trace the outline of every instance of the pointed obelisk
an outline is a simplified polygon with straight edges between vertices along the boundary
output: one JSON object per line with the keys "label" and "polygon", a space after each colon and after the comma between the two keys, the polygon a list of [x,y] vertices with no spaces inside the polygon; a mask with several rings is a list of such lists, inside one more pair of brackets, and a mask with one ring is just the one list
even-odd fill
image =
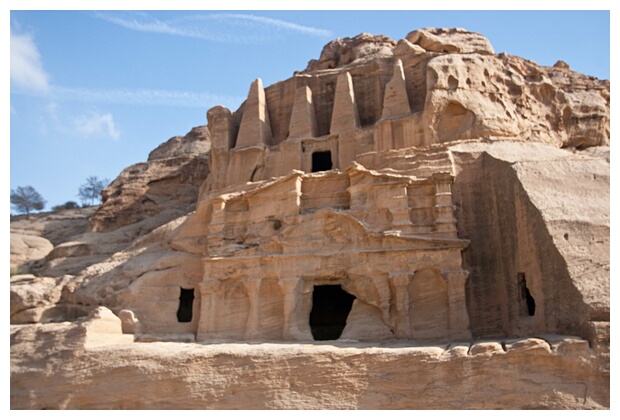
{"label": "pointed obelisk", "polygon": [[330,128],[330,133],[332,134],[360,127],[358,111],[351,76],[349,72],[345,72],[338,75],[336,88]]}
{"label": "pointed obelisk", "polygon": [[259,78],[252,83],[244,108],[235,148],[240,148],[258,145],[267,145],[271,144],[273,138],[268,111],[265,93],[261,79]]}
{"label": "pointed obelisk", "polygon": [[295,94],[294,102],[291,115],[289,127],[289,138],[302,138],[317,137],[317,124],[311,89],[307,86],[297,87]]}
{"label": "pointed obelisk", "polygon": [[408,115],[411,111],[407,94],[405,77],[402,62],[399,58],[395,62],[393,75],[389,82],[386,85],[384,96],[382,115],[381,119],[386,119]]}

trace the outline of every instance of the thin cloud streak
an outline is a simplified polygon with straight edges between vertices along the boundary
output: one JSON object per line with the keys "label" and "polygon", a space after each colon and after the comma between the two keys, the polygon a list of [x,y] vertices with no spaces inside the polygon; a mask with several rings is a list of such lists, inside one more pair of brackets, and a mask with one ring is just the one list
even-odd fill
{"label": "thin cloud streak", "polygon": [[245,98],[215,95],[203,92],[151,89],[118,89],[102,90],[82,88],[54,87],[53,90],[54,95],[64,100],[73,101],[94,102],[137,105],[168,106],[198,108],[203,108],[220,104],[225,105],[229,104],[233,105],[241,103]]}
{"label": "thin cloud streak", "polygon": [[244,97],[217,95],[205,92],[186,91],[155,89],[93,89],[77,87],[50,86],[48,94],[26,90],[15,90],[11,93],[38,96],[45,96],[56,101],[83,102],[151,106],[166,106],[196,108],[208,108],[218,105],[230,107],[237,107],[244,101]]}
{"label": "thin cloud streak", "polygon": [[[333,35],[330,30],[311,27],[273,18],[247,14],[227,13],[187,16],[168,21],[161,21],[147,14],[143,13],[123,17],[106,13],[95,13],[94,16],[110,23],[135,31],[164,34],[188,37],[223,43],[255,43],[275,38],[278,31],[294,32],[304,35],[327,38]],[[245,31],[236,30],[241,26],[245,26]],[[246,30],[248,25],[253,27],[251,31]],[[204,24],[210,21],[211,25]]]}
{"label": "thin cloud streak", "polygon": [[200,34],[189,31],[185,28],[177,27],[176,28],[164,22],[160,21],[145,14],[139,14],[143,17],[141,21],[136,18],[122,18],[117,16],[113,16],[109,14],[95,13],[95,16],[110,23],[129,29],[141,32],[147,32],[167,34],[181,36],[201,38]]}
{"label": "thin cloud streak", "polygon": [[313,36],[322,37],[330,37],[334,34],[329,30],[305,26],[290,22],[263,16],[244,14],[239,14],[226,13],[222,14],[214,14],[203,17],[197,16],[196,19],[206,19],[221,20],[225,22],[247,21],[261,24],[268,27],[287,30]]}

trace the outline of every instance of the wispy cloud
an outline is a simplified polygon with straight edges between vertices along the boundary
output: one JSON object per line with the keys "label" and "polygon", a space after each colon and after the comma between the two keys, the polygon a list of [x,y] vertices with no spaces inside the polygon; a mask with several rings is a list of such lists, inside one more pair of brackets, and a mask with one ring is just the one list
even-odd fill
{"label": "wispy cloud", "polygon": [[122,14],[96,13],[95,16],[106,21],[135,31],[157,33],[195,38],[224,43],[251,43],[264,42],[279,37],[280,32],[293,33],[317,37],[328,38],[333,35],[330,30],[306,26],[291,22],[257,15],[233,13],[222,13],[187,16],[167,21],[163,21],[145,13]]}
{"label": "wispy cloud", "polygon": [[322,37],[330,37],[334,34],[329,30],[306,26],[282,20],[261,16],[245,14],[234,14],[229,13],[225,14],[216,14],[208,16],[210,19],[219,20],[229,23],[231,23],[243,21],[256,23],[264,26],[278,29],[282,29],[307,35]]}
{"label": "wispy cloud", "polygon": [[65,87],[53,86],[51,90],[53,96],[66,101],[75,101],[105,103],[137,105],[186,107],[197,108],[209,108],[216,105],[235,106],[240,104],[245,98],[232,96],[218,95],[202,92],[172,90],[152,89],[94,89]]}
{"label": "wispy cloud", "polygon": [[42,92],[47,92],[49,89],[49,77],[43,68],[40,55],[35,43],[32,35],[26,34],[16,34],[11,27],[10,38],[10,79],[12,85],[31,91]]}
{"label": "wispy cloud", "polygon": [[205,92],[157,89],[113,89],[95,89],[80,87],[71,87],[50,85],[47,92],[18,89],[11,93],[33,96],[43,96],[53,101],[62,102],[84,102],[104,104],[116,104],[146,106],[164,106],[208,109],[217,105],[221,105],[231,108],[237,107],[247,98],[243,97],[213,94]]}
{"label": "wispy cloud", "polygon": [[186,28],[180,27],[181,26],[176,27],[152,17],[145,13],[136,14],[132,16],[122,17],[118,15],[114,15],[107,13],[95,13],[95,16],[110,23],[112,23],[123,27],[129,29],[142,32],[150,32],[182,36],[195,37],[201,37],[200,34]]}
{"label": "wispy cloud", "polygon": [[78,133],[87,136],[106,136],[116,140],[120,137],[120,133],[116,127],[113,117],[110,113],[101,114],[99,113],[91,113],[93,114],[78,117],[73,120],[73,129]]}

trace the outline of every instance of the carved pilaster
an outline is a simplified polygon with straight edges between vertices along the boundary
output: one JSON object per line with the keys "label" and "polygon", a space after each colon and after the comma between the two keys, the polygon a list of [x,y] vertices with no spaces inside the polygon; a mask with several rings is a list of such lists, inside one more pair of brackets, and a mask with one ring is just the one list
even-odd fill
{"label": "carved pilaster", "polygon": [[451,188],[453,181],[453,176],[447,173],[436,173],[432,175],[435,183],[436,192],[435,195],[435,223],[436,231],[441,233],[445,236],[452,237],[457,237],[457,221],[454,216],[454,207],[452,204],[452,197]]}
{"label": "carved pilaster", "polygon": [[396,311],[397,315],[395,320],[396,328],[395,334],[397,338],[409,338],[412,336],[411,325],[409,318],[409,300],[408,289],[410,281],[410,273],[398,273],[390,276],[390,280],[396,307]]}
{"label": "carved pilaster", "polygon": [[298,327],[298,321],[295,316],[295,312],[297,305],[297,300],[300,295],[301,280],[295,277],[293,278],[281,278],[278,282],[282,291],[283,299],[283,316],[284,320],[283,325],[283,332],[282,336],[284,340],[292,340],[299,339],[300,334]]}
{"label": "carved pilaster", "polygon": [[260,336],[259,327],[260,290],[262,279],[258,278],[244,280],[243,284],[248,295],[250,308],[246,325],[245,338],[249,340]]}
{"label": "carved pilaster", "polygon": [[467,339],[471,338],[470,323],[467,308],[465,290],[465,283],[470,271],[462,270],[449,270],[441,273],[446,280],[448,285],[449,317],[449,334],[451,339]]}
{"label": "carved pilaster", "polygon": [[208,280],[200,283],[199,286],[201,301],[201,306],[200,317],[197,330],[196,340],[199,341],[217,338],[217,327],[218,299],[217,292],[221,283],[216,280]]}

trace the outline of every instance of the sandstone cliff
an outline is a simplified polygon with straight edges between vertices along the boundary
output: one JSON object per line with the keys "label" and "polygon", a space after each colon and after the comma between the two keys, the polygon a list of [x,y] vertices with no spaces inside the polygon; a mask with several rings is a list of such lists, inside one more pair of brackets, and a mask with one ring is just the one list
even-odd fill
{"label": "sandstone cliff", "polygon": [[93,231],[109,231],[138,222],[154,215],[168,212],[167,221],[191,210],[196,201],[199,187],[206,178],[209,172],[210,135],[206,126],[194,127],[185,137],[174,137],[151,152],[147,162],[133,165],[123,171],[102,193],[102,204],[91,220]]}
{"label": "sandstone cliff", "polygon": [[609,408],[609,336],[610,307],[609,208],[610,83],[574,72],[563,62],[547,68],[522,58],[496,53],[486,37],[465,30],[432,28],[413,31],[400,41],[367,34],[331,41],[308,67],[288,79],[265,88],[259,78],[250,87],[247,101],[235,112],[219,106],[207,111],[208,127],[197,127],[184,137],[173,138],[152,152],[147,162],[127,168],[104,192],[104,203],[90,219],[92,229],[64,238],[42,243],[40,252],[21,259],[42,259],[31,267],[38,276],[14,277],[11,284],[11,408],[383,408]]}

